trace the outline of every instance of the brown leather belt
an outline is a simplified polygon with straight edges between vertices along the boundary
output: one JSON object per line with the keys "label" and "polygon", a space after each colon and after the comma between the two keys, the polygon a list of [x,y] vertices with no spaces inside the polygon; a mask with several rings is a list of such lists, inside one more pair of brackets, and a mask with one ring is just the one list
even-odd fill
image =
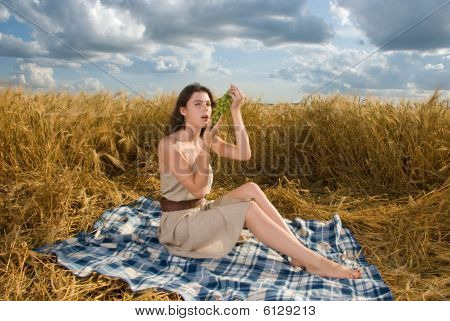
{"label": "brown leather belt", "polygon": [[166,212],[176,211],[181,210],[188,209],[201,205],[203,198],[201,199],[196,199],[180,201],[173,201],[169,200],[162,196],[159,200],[161,209],[161,211]]}

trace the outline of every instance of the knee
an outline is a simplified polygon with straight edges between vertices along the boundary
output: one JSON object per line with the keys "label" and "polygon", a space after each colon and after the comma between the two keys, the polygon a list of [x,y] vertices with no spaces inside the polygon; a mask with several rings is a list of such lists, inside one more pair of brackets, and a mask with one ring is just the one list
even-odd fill
{"label": "knee", "polygon": [[262,190],[261,189],[258,184],[257,184],[253,182],[248,182],[244,184],[245,186],[245,187],[254,192],[258,192]]}

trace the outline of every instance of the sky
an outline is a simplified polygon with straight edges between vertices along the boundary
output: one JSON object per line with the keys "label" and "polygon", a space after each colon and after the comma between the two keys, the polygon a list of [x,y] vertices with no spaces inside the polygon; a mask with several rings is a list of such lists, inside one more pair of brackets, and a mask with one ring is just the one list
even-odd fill
{"label": "sky", "polygon": [[[0,0],[0,87],[21,86],[39,91],[95,92],[99,90],[120,91],[151,97],[166,93],[178,93],[188,84],[198,82],[210,88],[216,96],[220,96],[233,84],[239,87],[247,97],[267,103],[296,102],[316,91],[323,95],[337,93],[362,96],[374,96],[384,100],[424,100],[439,88],[444,99],[450,96],[450,0],[203,0],[199,1],[159,0]],[[440,7],[436,13],[402,35],[398,35]],[[372,53],[396,37],[394,41],[368,58]],[[345,71],[341,77],[330,81]]]}

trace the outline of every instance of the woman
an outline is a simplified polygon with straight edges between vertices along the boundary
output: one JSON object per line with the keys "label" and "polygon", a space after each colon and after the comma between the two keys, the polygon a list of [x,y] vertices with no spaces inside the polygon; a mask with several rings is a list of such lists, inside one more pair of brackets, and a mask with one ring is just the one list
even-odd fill
{"label": "woman", "polygon": [[231,112],[236,136],[236,145],[227,143],[217,135],[222,118],[211,128],[211,114],[215,104],[211,90],[196,83],[184,87],[179,96],[169,124],[169,135],[160,140],[158,147],[159,166],[161,177],[161,187],[162,197],[160,201],[162,211],[161,222],[158,232],[158,238],[171,254],[196,258],[220,258],[228,254],[239,240],[243,228],[248,228],[254,236],[266,245],[290,257],[292,266],[301,266],[309,272],[325,277],[346,278],[361,278],[361,271],[347,268],[326,258],[302,245],[288,227],[278,211],[271,203],[257,184],[250,182],[242,185],[215,200],[206,200],[205,195],[211,191],[213,176],[210,160],[211,151],[223,157],[239,160],[250,160],[251,152],[248,137],[240,111],[244,96],[238,87],[231,85],[228,91],[232,98]]}

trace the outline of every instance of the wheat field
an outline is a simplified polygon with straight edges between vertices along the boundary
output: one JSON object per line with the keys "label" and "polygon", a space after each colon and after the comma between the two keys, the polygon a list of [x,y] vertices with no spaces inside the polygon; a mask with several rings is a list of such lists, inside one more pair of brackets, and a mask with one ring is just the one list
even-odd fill
{"label": "wheat field", "polygon": [[[439,92],[422,102],[402,101],[396,104],[369,98],[363,101],[356,97],[339,95],[317,96],[298,104],[280,103],[271,106],[250,98],[242,107],[242,115],[250,138],[252,159],[243,163],[213,156],[211,163],[214,169],[214,186],[207,198],[214,199],[249,180],[258,183],[281,214],[287,218],[328,220],[332,212],[337,212],[362,246],[368,261],[378,267],[384,280],[391,288],[396,300],[450,300],[450,222],[449,218],[450,182],[449,176],[450,122],[449,108],[443,105]],[[159,95],[152,99],[129,96],[122,92],[99,92],[94,94],[61,92],[30,92],[22,88],[2,88],[0,94],[0,300],[182,300],[178,294],[149,290],[142,293],[132,293],[125,282],[94,273],[86,279],[78,278],[56,263],[54,259],[32,252],[32,248],[71,237],[81,231],[89,231],[94,223],[105,210],[133,201],[140,196],[159,197],[159,180],[156,148],[159,139],[168,133],[166,127],[176,99],[174,94]],[[230,142],[234,140],[231,117],[227,115],[220,135]]]}

